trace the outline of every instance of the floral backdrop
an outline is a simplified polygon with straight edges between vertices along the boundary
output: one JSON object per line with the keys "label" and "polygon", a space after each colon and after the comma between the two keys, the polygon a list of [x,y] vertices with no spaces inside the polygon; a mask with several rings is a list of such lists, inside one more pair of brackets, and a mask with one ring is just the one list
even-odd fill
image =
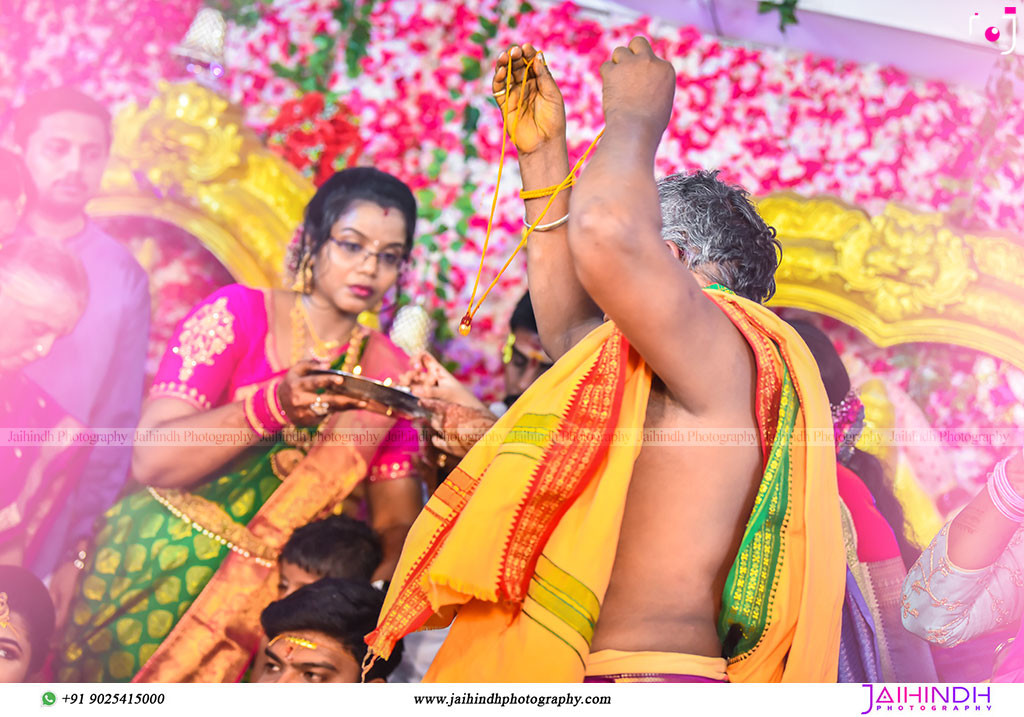
{"label": "floral backdrop", "polygon": [[[602,126],[599,64],[635,34],[650,35],[655,51],[672,60],[678,73],[675,113],[657,158],[659,173],[714,167],[755,194],[787,189],[806,195],[829,193],[876,213],[887,200],[946,213],[963,227],[1024,231],[1024,162],[1016,138],[1024,127],[1024,113],[1012,90],[1021,68],[1005,64],[983,92],[908,77],[896,68],[846,63],[825,57],[731,44],[688,27],[673,27],[630,16],[592,16],[567,3],[483,0],[475,2],[404,0],[209,0],[229,18],[222,91],[244,108],[248,124],[275,150],[317,182],[349,163],[371,164],[404,178],[418,195],[421,215],[413,271],[405,286],[409,299],[420,302],[434,315],[437,348],[486,398],[498,396],[499,357],[508,315],[525,287],[524,263],[515,263],[479,314],[472,334],[465,338],[452,332],[468,303],[496,177],[501,121],[486,88],[494,56],[511,42],[530,41],[543,50],[567,100],[571,157],[578,156]],[[130,99],[148,100],[159,78],[186,76],[168,50],[180,41],[201,2],[157,0],[25,0],[0,30],[0,108],[20,99],[27,89],[70,82],[116,106]],[[907,391],[936,426],[1007,426],[1023,420],[1024,375],[1001,361],[944,346],[912,346],[881,350],[831,327],[846,354]],[[485,275],[489,281],[518,239],[521,213],[515,162],[507,163]],[[963,452],[959,471],[966,482],[981,479],[993,453],[982,449]],[[156,262],[176,262],[177,248],[156,253]],[[163,291],[154,268],[155,292]]]}

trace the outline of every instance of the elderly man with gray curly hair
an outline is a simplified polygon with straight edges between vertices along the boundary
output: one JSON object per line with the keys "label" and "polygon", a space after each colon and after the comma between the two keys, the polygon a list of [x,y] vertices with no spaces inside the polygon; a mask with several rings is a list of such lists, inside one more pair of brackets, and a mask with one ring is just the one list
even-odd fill
{"label": "elderly man with gray curly hair", "polygon": [[531,45],[515,46],[498,59],[492,91],[514,132],[524,186],[527,224],[540,223],[527,243],[529,283],[543,349],[555,361],[475,446],[436,493],[410,532],[377,629],[368,639],[372,653],[386,658],[394,641],[412,630],[455,622],[425,679],[429,681],[595,682],[836,681],[845,567],[829,404],[815,361],[796,332],[760,304],[772,295],[779,245],[743,190],[721,183],[712,171],[654,181],[654,155],[671,114],[676,75],[643,38],[635,38],[602,65],[605,134],[571,193],[550,194],[569,175],[563,99],[543,58]]}

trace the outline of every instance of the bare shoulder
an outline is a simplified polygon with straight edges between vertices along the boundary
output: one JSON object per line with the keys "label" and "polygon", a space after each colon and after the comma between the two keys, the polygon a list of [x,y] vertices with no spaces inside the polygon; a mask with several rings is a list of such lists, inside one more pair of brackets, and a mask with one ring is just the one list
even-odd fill
{"label": "bare shoulder", "polygon": [[752,357],[744,339],[727,314],[701,287],[703,280],[696,276],[660,242],[655,245],[639,245],[628,261],[618,262],[610,267],[607,261],[591,272],[600,275],[592,279],[598,302],[655,374],[663,380],[675,399],[696,416],[719,411],[723,403],[723,392],[740,394],[743,374],[752,374]]}
{"label": "bare shoulder", "polygon": [[[675,403],[689,411],[699,418],[712,421],[730,417],[753,415],[754,394],[756,386],[757,364],[753,351],[743,334],[724,312],[707,299],[713,308],[706,316],[701,344],[705,350],[701,353],[690,353],[685,355],[687,359],[674,364],[663,365],[658,373],[665,390]],[[685,392],[680,391],[678,387],[685,387]]]}

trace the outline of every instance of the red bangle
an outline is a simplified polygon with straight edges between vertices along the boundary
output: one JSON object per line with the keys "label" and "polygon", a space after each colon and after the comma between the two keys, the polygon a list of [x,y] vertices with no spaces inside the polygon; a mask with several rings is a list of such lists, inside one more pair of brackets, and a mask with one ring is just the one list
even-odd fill
{"label": "red bangle", "polygon": [[269,386],[258,389],[253,398],[253,412],[264,432],[262,435],[265,437],[273,435],[281,431],[287,424],[287,420],[282,421],[275,416],[270,397],[269,392],[275,388],[277,384],[271,383]]}
{"label": "red bangle", "polygon": [[280,401],[279,392],[279,388],[284,379],[280,377],[275,379],[267,386],[268,404],[268,409],[275,422],[281,424],[282,428],[290,423]]}

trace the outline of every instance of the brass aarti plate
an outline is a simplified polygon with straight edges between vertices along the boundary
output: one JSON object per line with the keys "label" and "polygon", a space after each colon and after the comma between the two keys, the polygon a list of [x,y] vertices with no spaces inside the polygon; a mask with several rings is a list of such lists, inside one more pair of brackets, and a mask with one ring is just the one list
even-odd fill
{"label": "brass aarti plate", "polygon": [[343,377],[344,383],[339,387],[329,389],[334,393],[352,398],[369,402],[383,407],[382,414],[390,409],[394,413],[410,419],[426,419],[430,417],[430,413],[415,395],[405,389],[393,386],[388,383],[336,369],[320,369],[309,372],[314,375],[330,375]]}

